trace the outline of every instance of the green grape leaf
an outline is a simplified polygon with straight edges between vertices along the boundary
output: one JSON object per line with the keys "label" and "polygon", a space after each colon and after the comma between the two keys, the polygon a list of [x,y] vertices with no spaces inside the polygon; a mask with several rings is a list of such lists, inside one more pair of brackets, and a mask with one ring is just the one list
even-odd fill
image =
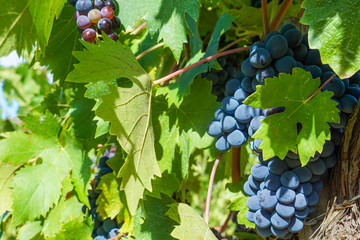
{"label": "green grape leaf", "polygon": [[186,96],[180,106],[172,105],[168,108],[168,104],[163,95],[158,96],[154,99],[153,106],[153,113],[154,111],[153,122],[156,141],[160,144],[156,144],[157,155],[159,160],[159,164],[162,172],[166,170],[170,173],[175,173],[179,180],[185,179],[188,173],[190,153],[196,148],[208,148],[213,142],[213,138],[206,134],[206,128],[209,122],[213,117],[213,113],[219,105],[216,101],[216,97],[210,94],[212,85],[211,81],[199,78],[191,86],[190,94]]}
{"label": "green grape leaf", "polygon": [[17,239],[20,240],[34,240],[43,239],[39,237],[42,228],[42,224],[41,221],[34,221],[32,222],[28,222],[20,228],[18,234]]}
{"label": "green grape leaf", "polygon": [[[294,68],[292,75],[288,74],[280,73],[279,77],[269,78],[265,80],[265,85],[261,86],[257,86],[256,92],[248,97],[244,103],[255,108],[260,108],[264,109],[278,107],[285,107],[285,111],[281,113],[271,115],[262,120],[263,123],[253,137],[257,139],[263,139],[260,147],[263,151],[264,160],[276,156],[282,159],[286,156],[287,152],[290,150],[299,154],[301,163],[305,165],[316,152],[322,152],[325,141],[330,139],[330,127],[327,122],[339,122],[340,120],[336,106],[337,102],[331,100],[332,92],[327,91],[317,93],[312,99],[307,100],[309,96],[317,90],[320,84],[320,78],[313,79],[310,73],[300,68]],[[297,124],[301,124],[301,129],[299,133]]]}
{"label": "green grape leaf", "polygon": [[167,172],[163,172],[161,178],[159,177],[154,177],[156,178],[152,180],[153,191],[148,193],[147,194],[147,195],[159,198],[161,198],[160,193],[163,193],[169,196],[172,196],[175,191],[179,188],[180,184],[180,183],[175,174],[170,174],[166,171]]}
{"label": "green grape leaf", "polygon": [[360,0],[349,1],[343,0],[319,0],[315,1],[311,0],[305,0],[302,5],[305,10],[300,22],[309,25],[309,41],[310,47],[319,49],[323,63],[329,64],[334,71],[342,78],[346,78],[349,77],[359,70],[360,60],[360,41],[358,35],[360,28],[360,22],[357,9],[360,3]]}
{"label": "green grape leaf", "polygon": [[0,22],[2,23],[2,27],[0,31],[0,57],[9,54],[12,50],[16,50],[20,54],[23,50],[32,51],[32,46],[37,41],[38,47],[43,48],[48,42],[52,28],[54,19],[60,15],[66,0],[53,1],[31,0],[23,0],[13,1],[1,0],[0,3],[4,12],[0,16]]}
{"label": "green grape leaf", "polygon": [[188,205],[183,203],[175,203],[170,205],[169,204],[170,208],[167,213],[168,216],[175,221],[180,224],[175,227],[171,234],[174,238],[181,240],[196,239],[211,240],[215,240],[217,239],[210,229],[206,223],[196,211]]}
{"label": "green grape leaf", "polygon": [[[151,179],[161,174],[156,158],[154,144],[154,136],[151,117],[152,81],[140,65],[129,48],[104,36],[104,42],[100,42],[99,45],[89,44],[85,44],[87,49],[82,52],[74,52],[74,56],[81,62],[75,66],[75,70],[69,74],[68,80],[76,82],[96,82],[103,81],[109,83],[119,78],[118,87],[108,83],[108,88],[110,93],[101,97],[102,101],[96,110],[96,115],[104,120],[111,122],[110,133],[116,135],[121,146],[128,154],[126,161],[117,176],[122,179],[120,189],[125,190],[127,202],[131,214],[135,214],[139,200],[143,195],[145,189],[151,190]],[[101,54],[102,58],[98,58]]]}
{"label": "green grape leaf", "polygon": [[6,211],[11,211],[12,202],[11,195],[12,191],[10,187],[10,183],[11,183],[14,176],[14,172],[16,169],[16,167],[12,165],[4,164],[0,164],[0,215],[1,215]]}
{"label": "green grape leaf", "polygon": [[42,65],[46,65],[52,72],[54,76],[54,80],[59,80],[64,81],[69,72],[73,70],[73,65],[78,61],[72,56],[72,51],[78,51],[83,48],[81,42],[78,40],[81,39],[81,35],[77,29],[76,21],[74,21],[74,12],[75,10],[73,6],[67,4],[64,8],[59,18],[54,21],[53,29],[52,29],[48,44],[46,47],[44,52],[39,51],[37,56],[39,60]]}
{"label": "green grape leaf", "polygon": [[93,227],[93,222],[90,215],[86,217],[83,217],[71,219],[72,220],[68,222],[62,226],[62,230],[54,237],[50,238],[47,239],[51,240],[65,240],[74,239],[75,235],[77,240],[92,240],[91,236],[94,226]]}
{"label": "green grape leaf", "polygon": [[183,47],[183,43],[187,41],[186,34],[189,33],[185,16],[187,12],[194,20],[198,19],[200,4],[199,0],[185,0],[181,1],[173,0],[167,0],[166,3],[160,0],[153,0],[149,1],[145,0],[140,0],[136,1],[136,8],[133,1],[117,0],[119,4],[120,8],[119,16],[125,26],[134,26],[137,19],[142,19],[146,21],[146,27],[148,28],[151,35],[155,35],[156,32],[159,32],[158,40],[164,39],[165,46],[169,47],[172,51],[176,60],[179,61]]}
{"label": "green grape leaf", "polygon": [[120,190],[119,192],[120,185],[114,174],[107,174],[102,177],[97,189],[102,191],[96,201],[97,209],[97,211],[103,219],[109,218],[113,219],[119,214],[121,209],[123,205],[120,198]]}
{"label": "green grape leaf", "polygon": [[165,215],[169,209],[168,205],[174,203],[175,201],[169,197],[162,194],[160,199],[151,197],[147,195],[143,202],[144,216],[144,220],[135,234],[137,239],[148,240],[176,240],[171,236],[170,235],[174,228],[176,222],[171,219]]}
{"label": "green grape leaf", "polygon": [[[189,92],[194,79],[198,74],[206,72],[213,64],[214,60],[208,62],[195,67],[181,74],[179,78],[175,83],[163,88],[159,89],[158,94],[165,94],[170,106],[170,105],[175,104],[178,108],[185,97]],[[211,37],[210,42],[205,53],[200,50],[194,55],[191,58],[186,65],[187,66],[197,62],[202,59],[216,54],[219,43],[220,37],[224,32],[230,28],[232,21],[236,18],[225,12],[219,19],[216,25]]]}

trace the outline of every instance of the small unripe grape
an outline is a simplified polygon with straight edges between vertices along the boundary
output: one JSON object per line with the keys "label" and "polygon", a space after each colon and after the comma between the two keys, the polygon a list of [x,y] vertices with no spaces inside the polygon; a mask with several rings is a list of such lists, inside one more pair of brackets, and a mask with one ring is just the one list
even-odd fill
{"label": "small unripe grape", "polygon": [[88,17],[92,23],[97,23],[101,18],[101,12],[97,9],[92,9],[90,12],[89,10]]}
{"label": "small unripe grape", "polygon": [[91,23],[88,17],[84,15],[82,15],[78,17],[77,20],[77,26],[81,29],[85,29],[90,27],[91,25]]}
{"label": "small unripe grape", "polygon": [[97,24],[98,29],[107,33],[108,31],[109,33],[112,29],[112,24],[111,20],[110,20],[106,18],[102,18],[102,20],[101,18]]}
{"label": "small unripe grape", "polygon": [[104,18],[113,19],[114,15],[114,11],[111,7],[107,6],[104,6],[101,10],[101,16]]}
{"label": "small unripe grape", "polygon": [[95,30],[91,28],[88,28],[84,30],[82,34],[82,36],[85,42],[86,41],[90,43],[94,42],[96,39],[96,35],[97,35]]}

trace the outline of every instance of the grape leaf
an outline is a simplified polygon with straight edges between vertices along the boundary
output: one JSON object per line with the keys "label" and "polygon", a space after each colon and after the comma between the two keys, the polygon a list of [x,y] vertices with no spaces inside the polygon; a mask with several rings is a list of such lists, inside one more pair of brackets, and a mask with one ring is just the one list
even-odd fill
{"label": "grape leaf", "polygon": [[175,173],[179,180],[185,179],[188,173],[190,153],[196,148],[207,148],[213,143],[213,139],[207,135],[206,130],[209,120],[213,118],[213,113],[219,105],[216,101],[216,97],[210,94],[212,85],[211,81],[199,78],[192,84],[190,94],[186,96],[180,106],[172,105],[169,108],[167,102],[162,95],[155,98],[153,104],[153,122],[156,141],[156,150],[160,167],[162,172],[166,170],[170,173]]}
{"label": "grape leaf", "polygon": [[159,177],[154,177],[156,178],[152,180],[153,191],[146,194],[153,197],[161,198],[160,193],[163,193],[169,196],[172,196],[180,186],[180,183],[175,174],[170,174],[166,171],[167,172],[163,172],[161,178]]}
{"label": "grape leaf", "polygon": [[[253,137],[257,139],[263,139],[260,147],[263,151],[264,160],[276,156],[283,159],[286,155],[289,150],[299,153],[301,163],[305,165],[309,160],[318,150],[321,154],[325,140],[330,140],[330,128],[327,122],[339,122],[340,120],[336,106],[336,102],[330,99],[333,93],[328,91],[320,92],[310,100],[306,101],[308,97],[317,90],[320,84],[320,78],[313,79],[310,73],[300,68],[294,68],[292,75],[288,74],[280,73],[279,77],[269,78],[265,80],[265,85],[261,86],[257,86],[256,92],[248,97],[244,103],[255,108],[260,108],[264,109],[278,107],[285,107],[285,111],[277,114],[271,115],[262,120],[263,123]],[[297,124],[301,124],[301,129],[299,134]]]}
{"label": "grape leaf", "polygon": [[360,30],[360,20],[358,16],[358,7],[360,3],[360,0],[349,1],[343,0],[319,0],[315,1],[311,0],[305,0],[302,5],[305,10],[301,22],[304,24],[310,25],[309,32],[309,43],[312,48],[316,48],[320,50],[321,57],[323,62],[329,64],[332,68],[341,78],[345,78],[349,77],[359,70],[360,60],[360,40],[357,34]]}
{"label": "grape leaf", "polygon": [[12,200],[10,196],[12,192],[10,188],[10,184],[13,178],[13,173],[16,169],[16,167],[11,165],[6,164],[1,164],[0,167],[0,215],[1,215],[6,211],[11,211]]}
{"label": "grape leaf", "polygon": [[93,222],[90,216],[88,216],[85,218],[83,217],[71,219],[68,223],[64,224],[61,232],[59,232],[56,236],[52,238],[47,238],[50,240],[65,240],[74,239],[75,235],[77,240],[88,240],[92,239],[91,236],[94,226],[93,227]]}
{"label": "grape leaf", "polygon": [[180,224],[175,227],[171,234],[174,238],[181,240],[194,239],[213,240],[217,239],[210,229],[206,223],[195,210],[186,204],[182,203],[174,203],[169,205],[170,209],[167,211],[167,215],[176,222]]}
{"label": "grape leaf", "polygon": [[181,1],[173,0],[168,0],[165,2],[161,0],[153,0],[149,1],[145,0],[137,0],[134,4],[134,1],[116,0],[119,4],[120,8],[119,16],[125,26],[134,26],[136,20],[141,19],[145,20],[150,33],[153,36],[158,30],[159,32],[158,40],[164,39],[165,46],[169,47],[172,51],[176,60],[179,61],[183,47],[183,43],[187,41],[186,35],[189,31],[185,17],[186,13],[190,15],[195,21],[198,17],[198,8],[201,6],[199,0],[185,0]]}
{"label": "grape leaf", "polygon": [[[80,62],[75,66],[75,70],[70,73],[68,77],[68,81],[81,82],[97,82],[102,81],[109,83],[116,79],[120,79],[119,87],[111,84],[107,85],[110,93],[101,97],[102,101],[96,110],[96,115],[104,120],[111,123],[110,133],[116,135],[121,146],[128,154],[127,158],[118,175],[122,179],[121,184],[121,190],[125,190],[127,202],[131,214],[135,214],[139,199],[142,197],[145,189],[151,190],[151,179],[155,176],[162,176],[156,160],[153,131],[151,117],[152,81],[140,65],[129,48],[104,36],[104,42],[100,42],[99,45],[90,44],[86,44],[87,51],[73,53]],[[101,55],[101,60],[97,57]],[[131,81],[123,81],[127,79]]]}
{"label": "grape leaf", "polygon": [[[170,105],[174,104],[179,107],[184,98],[184,96],[188,94],[192,83],[194,78],[199,74],[208,71],[206,70],[214,64],[214,60],[208,62],[195,67],[181,74],[179,78],[175,83],[163,88],[159,89],[158,94],[164,94],[167,98]],[[205,53],[201,52],[200,50],[194,55],[191,58],[186,65],[186,67],[202,59],[216,54],[220,38],[223,33],[230,28],[232,21],[236,18],[225,12],[219,19],[216,25],[211,37],[210,42]]]}
{"label": "grape leaf", "polygon": [[37,41],[38,47],[43,48],[47,43],[49,39],[53,24],[54,18],[59,16],[66,0],[51,1],[33,0],[21,0],[13,1],[1,0],[0,5],[2,6],[3,12],[0,16],[0,22],[2,23],[2,27],[0,31],[0,57],[9,54],[12,50],[16,49],[19,55],[21,54],[22,50],[26,50],[30,52],[32,50],[32,46]]}
{"label": "grape leaf", "polygon": [[19,240],[38,240],[42,227],[41,221],[35,221],[31,222],[28,222],[20,228],[17,238]]}
{"label": "grape leaf", "polygon": [[82,49],[82,45],[79,40],[81,36],[77,29],[76,21],[74,21],[74,13],[75,9],[72,5],[68,5],[64,7],[64,8],[59,18],[55,20],[51,34],[49,38],[49,42],[44,51],[38,52],[37,57],[42,65],[46,65],[52,72],[55,80],[59,80],[64,81],[69,72],[73,70],[73,64],[78,62],[72,55],[72,51],[78,51]]}
{"label": "grape leaf", "polygon": [[174,240],[174,238],[170,236],[176,222],[169,218],[165,214],[169,209],[168,205],[174,203],[174,200],[167,196],[162,194],[160,199],[152,197],[147,195],[143,202],[144,218],[144,222],[140,226],[136,234],[136,239],[151,240]]}
{"label": "grape leaf", "polygon": [[102,218],[104,219],[109,218],[114,219],[119,213],[123,205],[120,198],[119,183],[117,179],[115,178],[114,174],[107,174],[102,177],[97,189],[102,190],[99,196],[96,201],[97,209],[97,211]]}

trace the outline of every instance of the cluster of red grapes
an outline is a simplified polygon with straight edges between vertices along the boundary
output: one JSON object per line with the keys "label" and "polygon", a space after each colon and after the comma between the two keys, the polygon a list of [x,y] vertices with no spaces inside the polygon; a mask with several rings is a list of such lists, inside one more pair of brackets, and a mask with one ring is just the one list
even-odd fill
{"label": "cluster of red grapes", "polygon": [[115,3],[111,0],[67,0],[70,4],[76,7],[76,11],[74,17],[77,23],[79,30],[82,34],[82,39],[87,42],[91,43],[95,42],[96,38],[101,36],[101,31],[105,32],[109,37],[115,41],[119,38],[115,30],[120,27],[121,23],[119,18],[114,14],[116,9]]}

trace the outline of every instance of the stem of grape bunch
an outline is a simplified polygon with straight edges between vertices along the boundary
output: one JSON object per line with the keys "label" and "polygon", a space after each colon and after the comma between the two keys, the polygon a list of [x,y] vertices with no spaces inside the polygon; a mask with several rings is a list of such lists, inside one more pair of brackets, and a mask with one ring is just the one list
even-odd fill
{"label": "stem of grape bunch", "polygon": [[273,19],[270,24],[270,31],[275,31],[277,30],[285,15],[287,11],[291,5],[293,1],[294,0],[284,0],[280,8]]}
{"label": "stem of grape bunch", "polygon": [[247,51],[250,49],[250,46],[246,47],[238,48],[226,51],[210,56],[199,61],[186,67],[179,70],[153,82],[155,84],[159,84],[163,82],[165,82],[173,78],[174,77],[179,75],[189,70],[206,62],[213,60],[213,59],[227,55],[238,52]]}
{"label": "stem of grape bunch", "polygon": [[221,152],[218,156],[214,162],[214,163],[209,181],[208,191],[206,201],[205,211],[204,218],[206,223],[208,224],[209,222],[209,215],[210,209],[211,197],[214,181],[215,176],[217,168],[218,165],[223,154],[223,152]]}
{"label": "stem of grape bunch", "polygon": [[316,90],[318,91],[316,91],[305,100],[305,102],[308,102],[310,100],[324,88],[336,75],[337,74],[333,74],[325,83],[321,85],[321,87]]}
{"label": "stem of grape bunch", "polygon": [[270,31],[268,16],[267,4],[267,0],[261,0],[262,10],[263,25],[264,31],[264,36],[266,36]]}

